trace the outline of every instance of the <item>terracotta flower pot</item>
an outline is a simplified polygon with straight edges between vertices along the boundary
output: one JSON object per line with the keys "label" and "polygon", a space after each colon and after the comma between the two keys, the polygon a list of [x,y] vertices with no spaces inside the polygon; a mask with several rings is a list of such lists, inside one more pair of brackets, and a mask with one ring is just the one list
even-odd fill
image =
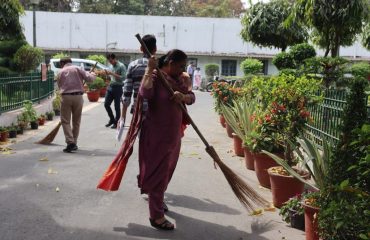
{"label": "terracotta flower pot", "polygon": [[304,206],[305,216],[305,226],[306,240],[319,240],[318,227],[318,217],[319,211],[320,209],[306,204],[304,203],[301,204]]}
{"label": "terracotta flower pot", "polygon": [[2,131],[4,132],[0,132],[0,142],[6,142],[8,140],[9,132],[7,131]]}
{"label": "terracotta flower pot", "polygon": [[244,157],[244,152],[242,140],[235,134],[233,134],[234,150],[235,154],[240,157]]}
{"label": "terracotta flower pot", "polygon": [[232,136],[233,133],[233,130],[232,129],[226,121],[225,125],[226,123],[226,129],[228,137],[233,138],[233,134]]}
{"label": "terracotta flower pot", "polygon": [[45,124],[45,118],[39,118],[38,121],[39,125],[41,126]]}
{"label": "terracotta flower pot", "polygon": [[245,160],[246,168],[250,170],[254,170],[254,158],[252,153],[249,149],[248,147],[244,147],[244,156]]}
{"label": "terracotta flower pot", "polygon": [[97,102],[99,100],[100,94],[100,90],[96,90],[94,91],[88,91],[87,94],[88,100],[91,102]]}
{"label": "terracotta flower pot", "polygon": [[100,97],[105,97],[107,89],[107,87],[103,87],[105,88],[101,88],[100,91]]}
{"label": "terracotta flower pot", "polygon": [[223,115],[220,115],[219,118],[221,124],[223,128],[226,128],[226,121]]}
{"label": "terracotta flower pot", "polygon": [[[286,176],[279,174],[278,170],[283,169],[280,165],[279,167],[272,167],[268,169],[268,173],[270,178],[272,197],[274,206],[278,208],[282,207],[284,203],[294,196],[298,195],[303,193],[304,189],[304,183],[303,183],[297,179],[290,175]],[[308,178],[310,173],[302,171],[298,173],[304,178]]]}
{"label": "terracotta flower pot", "polygon": [[[263,153],[255,153],[253,154],[254,160],[254,168],[260,185],[266,188],[270,188],[271,187],[269,174],[268,174],[267,170],[270,168],[278,165],[272,158],[267,155]],[[284,153],[280,153],[276,155],[278,155],[283,158],[284,158]]]}

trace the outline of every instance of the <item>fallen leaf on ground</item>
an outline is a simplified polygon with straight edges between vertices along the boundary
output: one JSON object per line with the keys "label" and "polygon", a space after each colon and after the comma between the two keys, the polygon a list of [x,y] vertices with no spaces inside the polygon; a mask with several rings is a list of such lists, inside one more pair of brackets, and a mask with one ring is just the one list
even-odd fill
{"label": "fallen leaf on ground", "polygon": [[196,153],[192,153],[188,156],[198,156],[200,154]]}
{"label": "fallen leaf on ground", "polygon": [[48,174],[56,174],[59,173],[51,168],[48,169]]}
{"label": "fallen leaf on ground", "polygon": [[250,215],[251,216],[259,216],[263,214],[263,209],[257,209],[253,211]]}
{"label": "fallen leaf on ground", "polygon": [[46,157],[42,157],[44,158],[40,158],[39,161],[48,161],[48,158]]}
{"label": "fallen leaf on ground", "polygon": [[60,191],[59,187],[56,187],[56,190],[54,191],[59,192]]}
{"label": "fallen leaf on ground", "polygon": [[271,205],[264,209],[264,211],[275,212],[276,210],[275,205],[274,207],[272,203]]}

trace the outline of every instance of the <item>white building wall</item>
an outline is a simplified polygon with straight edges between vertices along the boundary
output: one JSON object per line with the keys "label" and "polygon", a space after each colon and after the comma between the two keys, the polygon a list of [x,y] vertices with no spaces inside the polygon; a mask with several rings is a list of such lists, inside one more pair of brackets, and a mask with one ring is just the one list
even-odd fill
{"label": "white building wall", "polygon": [[[262,48],[257,47],[250,43],[245,43],[240,36],[241,26],[240,19],[179,17],[119,15],[71,13],[37,12],[36,19],[37,46],[46,49],[60,51],[81,51],[104,52],[108,49],[114,47],[116,51],[128,54],[138,52],[139,44],[134,36],[136,33],[145,34],[153,34],[157,37],[158,52],[165,52],[174,48],[182,49],[191,56],[196,56],[199,60],[200,67],[204,70],[204,64],[212,62],[218,63],[221,67],[221,59],[237,59],[237,75],[243,75],[238,65],[247,57],[270,58],[280,51],[278,49]],[[340,49],[341,56],[366,58],[370,60],[370,52],[357,43],[353,46]],[[24,26],[27,41],[32,44],[32,12],[26,11],[25,15],[20,18]],[[276,69],[269,59],[268,68],[268,73],[277,73]],[[318,51],[321,56],[324,51]]]}

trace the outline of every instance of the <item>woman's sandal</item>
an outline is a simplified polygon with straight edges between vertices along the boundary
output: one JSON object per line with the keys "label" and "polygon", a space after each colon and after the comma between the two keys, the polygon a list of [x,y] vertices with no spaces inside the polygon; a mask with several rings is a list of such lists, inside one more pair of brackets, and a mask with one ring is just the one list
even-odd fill
{"label": "woman's sandal", "polygon": [[151,219],[149,218],[151,225],[152,226],[157,229],[162,230],[174,230],[174,225],[170,222],[167,220],[166,220],[160,224],[156,223],[154,219]]}

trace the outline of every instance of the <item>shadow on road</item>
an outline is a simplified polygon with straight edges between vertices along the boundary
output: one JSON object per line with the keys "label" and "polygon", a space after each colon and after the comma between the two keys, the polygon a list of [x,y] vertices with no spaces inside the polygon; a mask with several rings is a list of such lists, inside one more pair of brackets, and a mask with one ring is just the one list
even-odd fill
{"label": "shadow on road", "polygon": [[255,240],[269,240],[261,235],[261,234],[275,228],[271,222],[264,223],[260,222],[256,222],[252,224],[252,232],[250,233],[245,232],[238,229],[233,226],[226,226],[227,224],[225,221],[225,226],[201,220],[182,215],[177,213],[172,212],[167,214],[169,217],[176,219],[176,229],[172,232],[166,232],[153,229],[149,224],[149,219],[147,226],[133,223],[129,223],[127,227],[115,227],[112,229],[116,232],[124,232],[126,235],[136,237],[142,237],[156,239],[172,239],[183,240],[206,239],[219,240],[229,239],[248,240],[246,239]]}
{"label": "shadow on road", "polygon": [[166,199],[166,204],[167,204],[171,206],[182,207],[191,209],[204,212],[208,212],[221,213],[232,215],[237,215],[241,214],[241,212],[226,205],[217,203],[209,199],[203,199],[203,200],[196,198],[188,196],[182,195],[177,195],[169,193],[165,193]]}

